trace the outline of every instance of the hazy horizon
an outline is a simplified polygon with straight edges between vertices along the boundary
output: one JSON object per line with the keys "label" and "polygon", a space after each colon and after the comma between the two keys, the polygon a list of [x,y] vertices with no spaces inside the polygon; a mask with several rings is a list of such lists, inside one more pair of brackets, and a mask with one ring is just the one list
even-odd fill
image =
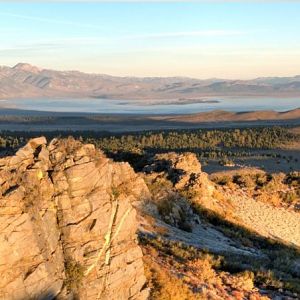
{"label": "hazy horizon", "polygon": [[298,15],[300,4],[295,2],[281,3],[245,3],[240,1],[232,3],[213,3],[201,2],[179,3],[159,2],[137,3],[103,3],[4,3],[0,3],[0,36],[2,43],[0,50],[0,65],[12,66],[20,62],[28,63],[45,69],[70,70],[119,76],[150,77],[187,77],[203,79],[215,78],[228,79],[251,79],[261,77],[288,77],[300,74],[300,37],[297,31],[300,26]]}

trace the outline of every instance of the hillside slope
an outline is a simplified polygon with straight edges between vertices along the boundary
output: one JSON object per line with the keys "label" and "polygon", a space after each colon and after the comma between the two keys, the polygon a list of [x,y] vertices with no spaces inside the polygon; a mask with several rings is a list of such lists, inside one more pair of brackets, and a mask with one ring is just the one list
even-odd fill
{"label": "hillside slope", "polygon": [[256,121],[265,120],[263,121],[272,120],[283,120],[300,119],[300,108],[292,110],[283,112],[269,111],[260,111],[238,112],[233,112],[217,110],[213,111],[186,115],[181,115],[173,117],[166,117],[165,120],[176,122],[198,123],[205,122],[227,122]]}
{"label": "hillside slope", "polygon": [[48,144],[44,137],[31,140],[13,156],[0,159],[0,255],[1,259],[0,298],[5,300],[42,299],[110,299],[114,300],[153,299],[250,299],[298,299],[300,293],[299,236],[297,230],[300,226],[300,219],[296,213],[268,206],[247,197],[237,198],[243,194],[233,191],[227,193],[210,180],[207,174],[203,172],[195,153],[170,153],[158,154],[149,160],[140,174],[135,173],[128,163],[114,162],[90,144],[85,145],[72,139],[54,139]]}

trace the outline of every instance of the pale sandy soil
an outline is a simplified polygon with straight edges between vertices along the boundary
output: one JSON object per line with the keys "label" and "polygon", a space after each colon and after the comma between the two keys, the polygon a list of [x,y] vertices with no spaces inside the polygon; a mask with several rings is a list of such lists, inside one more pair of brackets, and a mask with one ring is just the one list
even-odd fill
{"label": "pale sandy soil", "polygon": [[276,208],[270,205],[252,199],[246,196],[235,196],[231,198],[232,203],[235,207],[235,216],[241,220],[247,227],[265,237],[272,238],[294,246],[300,247],[300,214],[281,208]]}

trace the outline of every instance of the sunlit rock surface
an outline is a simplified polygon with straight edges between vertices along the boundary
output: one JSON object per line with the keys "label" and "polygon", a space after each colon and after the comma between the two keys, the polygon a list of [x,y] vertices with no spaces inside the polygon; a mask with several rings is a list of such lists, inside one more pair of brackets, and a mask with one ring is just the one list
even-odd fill
{"label": "sunlit rock surface", "polygon": [[44,137],[32,140],[17,152],[15,156],[0,159],[0,274],[0,299],[71,299],[75,298],[84,299],[147,299],[148,290],[144,289],[145,281],[142,253],[136,239],[137,224],[136,217],[136,207],[149,196],[149,192],[143,180],[137,176],[127,163],[114,163],[92,145],[84,145],[71,139],[65,140],[52,140],[48,146]]}

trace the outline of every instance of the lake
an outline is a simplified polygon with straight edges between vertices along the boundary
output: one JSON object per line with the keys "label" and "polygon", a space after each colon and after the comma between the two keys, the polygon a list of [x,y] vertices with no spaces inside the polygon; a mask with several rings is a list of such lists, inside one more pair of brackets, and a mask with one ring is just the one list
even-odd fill
{"label": "lake", "polygon": [[213,110],[244,111],[270,110],[283,111],[294,109],[300,107],[300,98],[252,97],[216,97],[209,100],[217,100],[212,103],[199,103],[173,104],[166,104],[166,100],[151,100],[151,105],[145,104],[147,100],[132,101],[128,100],[93,99],[21,99],[1,100],[0,107],[21,109],[24,110],[30,110],[54,112],[98,113],[131,114],[187,114],[201,112],[205,112]]}

